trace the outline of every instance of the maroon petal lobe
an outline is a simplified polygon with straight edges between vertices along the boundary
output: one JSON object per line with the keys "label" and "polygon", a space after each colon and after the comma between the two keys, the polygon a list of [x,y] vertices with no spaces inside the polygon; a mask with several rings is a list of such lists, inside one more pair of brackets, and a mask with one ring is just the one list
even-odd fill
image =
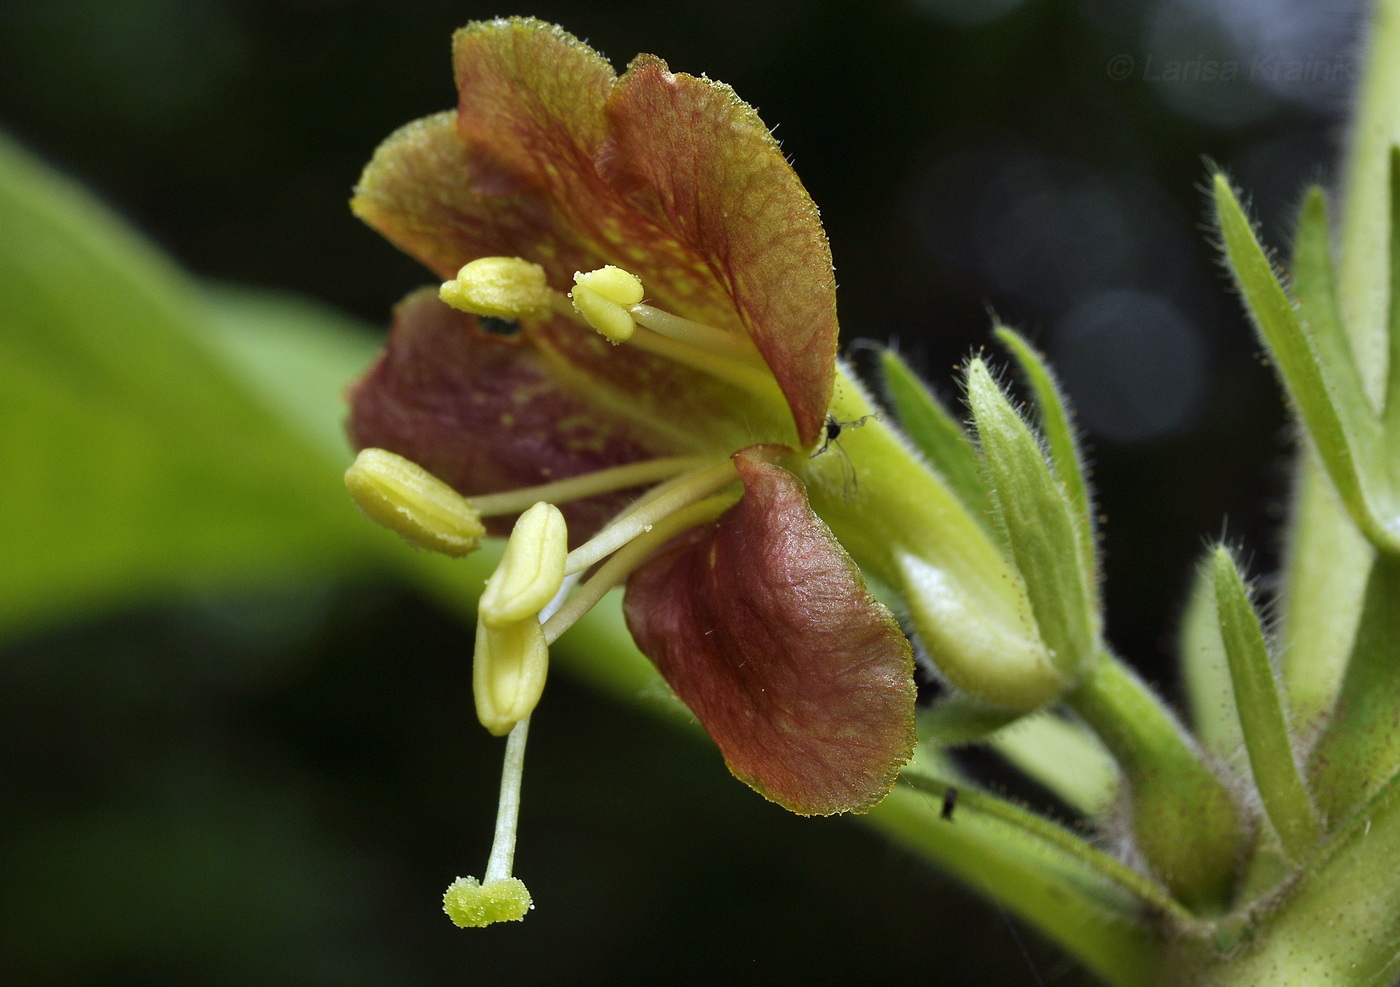
{"label": "maroon petal lobe", "polygon": [[[355,448],[380,447],[406,457],[468,496],[531,486],[672,452],[628,421],[606,414],[561,387],[544,358],[530,346],[480,331],[476,319],[440,303],[434,291],[425,289],[408,297],[398,306],[389,343],[369,372],[349,389],[349,436]],[[588,537],[635,496],[635,492],[598,497],[562,505],[573,545]],[[487,521],[492,534],[508,534],[511,518]]]}
{"label": "maroon petal lobe", "polygon": [[888,610],[871,598],[854,563],[809,506],[805,490],[794,474],[762,460],[753,448],[734,457],[746,490],[743,499],[718,521],[680,537],[629,578],[624,605],[629,626],[639,646],[716,741],[732,772],[766,797],[802,815],[868,810],[886,794],[915,746],[911,647]]}
{"label": "maroon petal lobe", "polygon": [[[626,202],[661,233],[648,239],[680,243],[701,269],[677,270],[668,277],[678,289],[690,282],[724,296],[771,368],[790,404],[803,444],[814,444],[821,431],[833,390],[833,368],[838,342],[834,275],[829,247],[816,207],[756,111],[722,83],[672,72],[656,56],[639,55],[613,88],[606,107],[610,136],[600,156],[599,170]],[[690,306],[703,308],[703,300],[695,297]]]}

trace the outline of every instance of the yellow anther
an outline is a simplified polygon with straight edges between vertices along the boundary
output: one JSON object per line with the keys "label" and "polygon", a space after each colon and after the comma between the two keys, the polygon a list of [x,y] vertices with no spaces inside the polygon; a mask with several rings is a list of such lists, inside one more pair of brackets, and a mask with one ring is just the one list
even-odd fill
{"label": "yellow anther", "polygon": [[478,605],[479,614],[484,623],[499,628],[535,617],[558,592],[564,579],[568,536],[566,522],[560,510],[552,504],[539,502],[523,513],[516,523],[497,569],[488,580]]}
{"label": "yellow anther", "polygon": [[475,551],[485,531],[478,512],[468,500],[417,464],[386,450],[372,448],[361,451],[344,477],[347,488],[358,507],[375,522],[396,532],[413,546],[459,557]]}
{"label": "yellow anther", "polygon": [[483,884],[471,877],[458,877],[445,892],[443,900],[444,910],[455,925],[464,928],[479,928],[503,921],[520,921],[533,906],[531,896],[522,881],[513,877],[489,879]]}
{"label": "yellow anther", "polygon": [[640,302],[644,296],[643,284],[635,275],[614,266],[606,266],[590,272],[577,272],[574,277],[575,287],[571,293],[574,308],[590,325],[614,343],[625,342],[635,333],[635,321],[629,309]]}
{"label": "yellow anther", "polygon": [[473,261],[461,268],[455,279],[444,283],[440,289],[440,299],[453,308],[478,315],[512,320],[527,317],[542,317],[549,312],[551,295],[543,267],[519,258],[503,257],[487,257]]}
{"label": "yellow anther", "polygon": [[542,694],[548,669],[548,648],[540,622],[533,616],[500,628],[493,628],[483,620],[478,620],[473,667],[473,691],[479,721],[495,736],[505,736],[521,720],[532,712]]}

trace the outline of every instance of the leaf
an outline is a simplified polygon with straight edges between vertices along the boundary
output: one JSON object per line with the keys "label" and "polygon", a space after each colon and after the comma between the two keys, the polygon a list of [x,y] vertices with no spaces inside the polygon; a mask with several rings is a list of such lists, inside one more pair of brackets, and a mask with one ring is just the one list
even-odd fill
{"label": "leaf", "polygon": [[1400,639],[1400,560],[1380,555],[1372,568],[1354,643],[1336,706],[1344,715],[1333,715],[1311,756],[1310,770],[1315,796],[1326,825],[1333,829],[1400,770],[1400,722],[1396,714],[1396,698],[1400,693],[1400,663],[1395,660],[1395,642]]}
{"label": "leaf", "polygon": [[1376,462],[1375,449],[1379,435],[1379,423],[1373,418],[1345,417],[1364,397],[1333,397],[1337,385],[1321,362],[1313,337],[1305,329],[1225,177],[1218,173],[1213,181],[1217,216],[1228,264],[1262,340],[1269,351],[1293,407],[1316,452],[1353,519],[1375,541],[1384,544],[1390,540],[1372,514],[1362,472]]}
{"label": "leaf", "polygon": [[1286,855],[1297,862],[1318,839],[1319,831],[1309,797],[1296,763],[1279,693],[1259,620],[1236,565],[1228,550],[1221,546],[1214,553],[1213,576],[1220,630],[1227,656],[1235,704],[1257,790]]}
{"label": "leaf", "polygon": [[988,492],[982,480],[976,451],[966,430],[944,407],[929,388],[893,349],[883,349],[880,354],[883,392],[904,433],[939,473],[975,518],[984,519]]}
{"label": "leaf", "polygon": [[202,328],[210,318],[190,280],[88,194],[49,171],[7,139],[0,140],[0,352],[5,378],[0,390],[0,412],[5,422],[0,453],[16,474],[0,491],[0,534],[6,546],[6,565],[0,568],[0,635],[77,608],[112,606],[188,584],[223,585],[285,579],[326,571],[363,551],[365,528],[341,490],[338,464],[325,447],[312,445],[261,402],[208,345]]}
{"label": "leaf", "polygon": [[1243,753],[1244,740],[1234,703],[1229,670],[1216,609],[1213,570],[1206,560],[1196,568],[1189,598],[1181,621],[1177,651],[1183,674],[1191,719],[1195,734],[1203,746],[1223,764],[1242,769],[1239,760]]}

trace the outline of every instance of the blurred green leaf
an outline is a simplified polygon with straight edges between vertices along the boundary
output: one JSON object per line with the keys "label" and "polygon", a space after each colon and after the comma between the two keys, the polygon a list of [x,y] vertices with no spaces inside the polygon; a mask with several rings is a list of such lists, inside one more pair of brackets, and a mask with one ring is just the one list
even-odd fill
{"label": "blurred green leaf", "polygon": [[[83,190],[54,174],[7,139],[0,138],[0,361],[6,369],[0,389],[0,453],[13,475],[0,491],[0,534],[6,547],[6,564],[0,568],[0,635],[12,634],[29,623],[78,609],[113,606],[181,586],[261,583],[325,572],[362,553],[368,529],[341,491],[338,460],[327,439],[328,424],[340,416],[339,401],[325,391],[326,377],[343,375],[350,345],[318,375],[307,372],[315,337],[326,343],[329,320],[307,308],[222,294],[209,307],[190,279]],[[253,332],[233,333],[234,323],[261,321],[260,360],[303,382],[299,406],[275,401],[265,387],[253,388],[236,372],[254,364]],[[225,362],[241,347],[242,364]],[[224,328],[222,347],[210,342]]]}

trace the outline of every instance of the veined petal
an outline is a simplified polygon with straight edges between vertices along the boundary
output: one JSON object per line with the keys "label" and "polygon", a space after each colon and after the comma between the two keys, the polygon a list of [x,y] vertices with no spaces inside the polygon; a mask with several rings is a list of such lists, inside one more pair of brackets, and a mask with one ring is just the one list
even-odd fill
{"label": "veined petal", "polygon": [[819,437],[832,393],[838,329],[832,260],[816,207],[758,113],[723,83],[670,72],[665,62],[653,55],[639,55],[612,89],[606,108],[609,136],[599,158],[599,170],[621,197],[667,240],[671,240],[689,254],[687,269],[670,271],[659,282],[687,295],[672,302],[681,311],[706,311],[718,292],[763,354],[791,406],[802,442],[809,445]]}
{"label": "veined petal", "polygon": [[574,184],[593,173],[592,156],[604,137],[603,106],[616,77],[611,65],[600,54],[558,26],[531,18],[514,17],[470,24],[454,34],[454,64],[459,97],[458,131],[466,150],[474,185],[482,195],[502,194],[541,184],[556,190],[562,185]]}
{"label": "veined petal", "polygon": [[737,454],[734,461],[746,488],[744,498],[718,521],[681,537],[629,578],[625,602],[626,618],[636,641],[718,744],[732,772],[766,797],[800,814],[825,814],[869,809],[889,790],[915,744],[911,648],[889,611],[871,598],[854,563],[809,506],[805,490],[795,474],[766,462],[753,449]]}
{"label": "veined petal", "polygon": [[660,58],[640,55],[619,79],[601,56],[557,27],[529,19],[515,18],[471,25],[456,36],[455,60],[460,97],[458,129],[472,194],[502,196],[513,220],[531,194],[548,199],[554,213],[534,217],[556,231],[520,255],[545,267],[556,287],[571,262],[583,271],[612,263],[641,277],[650,300],[680,315],[753,338],[790,404],[801,443],[809,446],[819,437],[832,391],[837,339],[834,278],[829,249],[815,206],[757,113],[723,84],[670,72]]}
{"label": "veined petal", "polygon": [[[428,289],[411,295],[397,307],[390,342],[366,375],[351,387],[349,433],[355,448],[384,447],[416,463],[466,496],[523,488],[673,451],[623,418],[612,416],[564,389],[544,357],[533,348],[479,331],[476,318],[448,308]],[[632,498],[624,492],[562,505],[574,545],[586,539]],[[486,523],[492,534],[508,534],[512,519],[502,518]]]}
{"label": "veined petal", "polygon": [[457,134],[457,112],[447,111],[406,124],[382,143],[363,172],[351,203],[354,213],[445,281],[467,262],[486,256],[525,257],[543,265],[556,289],[567,284],[574,270],[595,268],[597,261],[556,213],[548,197],[538,189],[523,189],[515,193],[483,196],[475,189],[467,150]]}

